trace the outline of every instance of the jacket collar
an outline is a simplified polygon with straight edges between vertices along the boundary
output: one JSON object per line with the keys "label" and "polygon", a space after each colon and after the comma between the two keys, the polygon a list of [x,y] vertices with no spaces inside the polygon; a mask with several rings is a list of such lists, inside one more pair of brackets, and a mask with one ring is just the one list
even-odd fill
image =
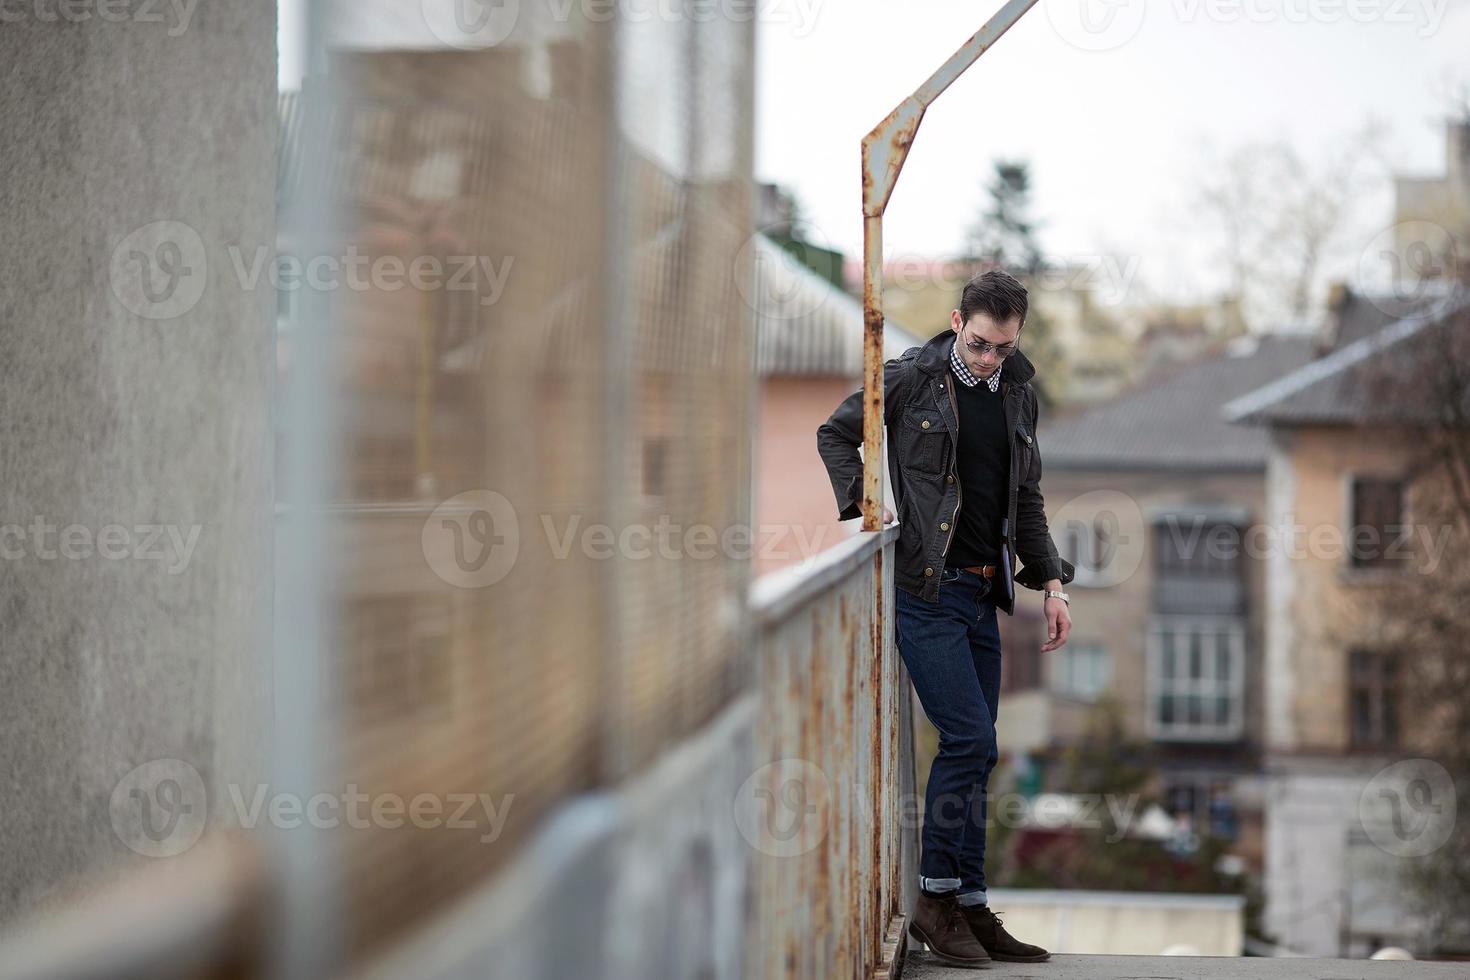
{"label": "jacket collar", "polygon": [[[947,327],[923,344],[915,362],[917,367],[929,374],[937,376],[948,370],[948,360],[956,338],[954,331]],[[1003,382],[1018,385],[1025,384],[1035,376],[1035,367],[1022,351],[1018,351],[1004,362]]]}

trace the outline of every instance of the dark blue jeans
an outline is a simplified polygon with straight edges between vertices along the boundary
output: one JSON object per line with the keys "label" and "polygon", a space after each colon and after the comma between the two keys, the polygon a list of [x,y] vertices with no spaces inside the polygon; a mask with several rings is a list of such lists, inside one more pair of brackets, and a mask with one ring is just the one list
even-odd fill
{"label": "dark blue jeans", "polygon": [[924,711],[939,733],[939,746],[927,780],[920,867],[924,887],[937,891],[957,890],[971,902],[985,901],[984,868],[988,778],[998,759],[995,725],[1001,676],[1001,650],[996,608],[989,599],[991,581],[967,571],[945,568],[941,573],[938,603],[930,603],[900,588],[895,595],[897,642]]}

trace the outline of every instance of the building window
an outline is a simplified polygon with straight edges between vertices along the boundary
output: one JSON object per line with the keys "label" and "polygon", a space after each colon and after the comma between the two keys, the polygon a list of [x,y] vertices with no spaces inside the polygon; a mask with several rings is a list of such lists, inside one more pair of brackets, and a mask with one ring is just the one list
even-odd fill
{"label": "building window", "polygon": [[670,437],[660,435],[645,437],[643,443],[642,492],[645,497],[662,498],[668,494],[670,451]]}
{"label": "building window", "polygon": [[1235,525],[1207,521],[1200,517],[1172,515],[1154,525],[1155,572],[1159,578],[1229,580],[1240,579],[1239,546],[1241,534]]}
{"label": "building window", "polygon": [[1079,643],[1073,640],[1051,655],[1053,690],[1059,694],[1085,701],[1093,701],[1106,690],[1110,681],[1110,664],[1106,647],[1097,643]]}
{"label": "building window", "polygon": [[1019,613],[1001,623],[1002,646],[1005,652],[1002,662],[1002,692],[1017,692],[1039,688],[1042,683],[1042,655],[1039,648],[1045,641],[1045,620],[1039,616]]}
{"label": "building window", "polygon": [[1398,657],[1390,653],[1365,650],[1352,650],[1349,654],[1349,705],[1351,745],[1360,749],[1379,749],[1396,747],[1399,741],[1399,707],[1400,685]]}
{"label": "building window", "polygon": [[1243,729],[1244,665],[1244,628],[1241,619],[1231,617],[1155,616],[1149,626],[1147,649],[1148,664],[1149,734],[1164,739],[1215,741],[1239,738]]}
{"label": "building window", "polygon": [[1354,478],[1351,483],[1350,500],[1350,524],[1346,537],[1350,565],[1354,568],[1378,568],[1391,567],[1404,557],[1394,546],[1404,531],[1404,506],[1405,486],[1402,480],[1377,478]]}

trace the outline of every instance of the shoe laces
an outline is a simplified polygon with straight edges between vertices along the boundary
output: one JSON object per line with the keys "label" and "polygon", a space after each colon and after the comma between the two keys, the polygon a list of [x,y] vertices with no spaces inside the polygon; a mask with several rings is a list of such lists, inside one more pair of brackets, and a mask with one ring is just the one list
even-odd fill
{"label": "shoe laces", "polygon": [[1000,916],[987,905],[983,905],[975,909],[976,913],[987,916],[991,919],[998,931],[1003,926],[1003,922]]}

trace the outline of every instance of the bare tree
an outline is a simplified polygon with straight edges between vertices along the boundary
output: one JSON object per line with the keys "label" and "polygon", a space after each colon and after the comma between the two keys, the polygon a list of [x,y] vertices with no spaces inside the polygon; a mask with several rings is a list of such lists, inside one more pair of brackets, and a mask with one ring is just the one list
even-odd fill
{"label": "bare tree", "polygon": [[1380,151],[1385,139],[1383,127],[1371,122],[1330,148],[1324,162],[1312,165],[1289,143],[1281,140],[1243,145],[1205,163],[1195,197],[1219,235],[1219,252],[1229,271],[1229,291],[1239,300],[1249,326],[1262,330],[1282,320],[1305,321],[1313,312],[1323,284],[1324,265],[1331,247],[1348,227],[1358,203],[1372,187],[1385,181],[1389,168]]}
{"label": "bare tree", "polygon": [[1375,410],[1389,426],[1377,429],[1384,437],[1415,447],[1408,471],[1412,524],[1449,538],[1435,566],[1387,582],[1376,598],[1374,644],[1396,654],[1401,667],[1401,717],[1405,720],[1403,750],[1438,760],[1452,776],[1459,810],[1449,840],[1430,856],[1404,862],[1404,884],[1429,932],[1425,945],[1438,950],[1470,950],[1470,924],[1463,911],[1470,907],[1470,640],[1470,498],[1470,310],[1463,307],[1404,343],[1407,349],[1373,361],[1362,378],[1375,394]]}

